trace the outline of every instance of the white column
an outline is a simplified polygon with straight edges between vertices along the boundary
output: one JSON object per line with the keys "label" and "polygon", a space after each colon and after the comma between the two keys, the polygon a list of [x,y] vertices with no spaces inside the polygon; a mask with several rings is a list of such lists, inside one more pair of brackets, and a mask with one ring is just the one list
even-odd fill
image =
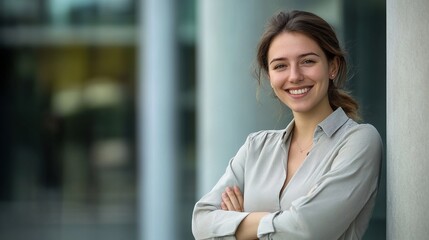
{"label": "white column", "polygon": [[387,0],[387,7],[387,149],[387,239],[427,239],[429,235],[429,226],[428,222],[429,210],[429,180],[428,176],[429,166],[429,126],[428,122],[429,116],[429,69],[428,65],[429,39],[429,2],[425,0],[406,1],[398,0]]}
{"label": "white column", "polygon": [[177,239],[176,222],[177,197],[176,186],[177,157],[176,144],[176,108],[177,96],[176,51],[175,0],[147,0],[140,4],[140,28],[139,57],[138,65],[139,75],[137,96],[138,100],[138,112],[137,125],[141,127],[138,132],[138,154],[139,198],[138,202],[139,208],[139,239]]}

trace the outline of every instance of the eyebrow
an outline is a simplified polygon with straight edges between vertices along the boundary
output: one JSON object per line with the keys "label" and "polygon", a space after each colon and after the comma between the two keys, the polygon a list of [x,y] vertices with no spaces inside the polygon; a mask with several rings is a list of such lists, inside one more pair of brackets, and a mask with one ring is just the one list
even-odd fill
{"label": "eyebrow", "polygon": [[[307,53],[306,53],[298,55],[298,59],[299,58],[305,57],[310,55],[314,55],[318,57],[319,57],[321,56],[313,52],[309,52]],[[275,58],[271,60],[269,64],[271,64],[276,61],[282,61],[287,59],[283,57],[279,57],[281,58]]]}

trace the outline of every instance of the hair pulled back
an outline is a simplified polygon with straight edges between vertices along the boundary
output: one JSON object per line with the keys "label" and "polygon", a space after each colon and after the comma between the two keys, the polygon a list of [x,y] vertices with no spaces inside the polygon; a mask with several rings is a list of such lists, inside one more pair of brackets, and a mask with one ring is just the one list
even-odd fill
{"label": "hair pulled back", "polygon": [[275,37],[284,32],[296,32],[304,34],[314,40],[324,52],[329,62],[337,58],[338,64],[338,72],[335,78],[330,80],[328,92],[329,103],[334,110],[341,107],[349,117],[355,120],[359,120],[358,105],[357,101],[347,92],[343,89],[347,79],[347,63],[345,57],[345,53],[341,48],[335,33],[331,26],[323,19],[313,13],[302,11],[292,11],[290,12],[281,12],[276,15],[269,21],[261,38],[257,50],[257,59],[258,67],[256,72],[259,84],[261,84],[261,80],[263,76],[268,76],[268,51],[272,42]]}

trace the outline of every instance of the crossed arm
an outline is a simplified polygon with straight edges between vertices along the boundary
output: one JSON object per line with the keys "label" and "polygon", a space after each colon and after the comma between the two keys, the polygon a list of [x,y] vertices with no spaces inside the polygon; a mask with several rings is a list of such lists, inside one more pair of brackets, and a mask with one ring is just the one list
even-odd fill
{"label": "crossed arm", "polygon": [[289,207],[272,213],[256,212],[244,212],[244,198],[241,190],[234,186],[244,187],[244,161],[247,157],[248,144],[242,147],[236,157],[231,162],[225,173],[211,191],[204,196],[197,202],[193,214],[192,227],[195,239],[257,239],[257,234],[262,238],[268,236],[274,239],[338,239],[344,234],[354,234],[359,237],[363,234],[373,208],[377,191],[378,177],[382,154],[382,146],[378,133],[372,128],[364,126],[351,129],[341,142],[335,154],[324,162],[324,173],[313,183],[308,191],[291,202]]}
{"label": "crossed arm", "polygon": [[[237,240],[250,240],[257,239],[257,232],[260,220],[266,215],[270,213],[267,212],[253,212],[245,217],[238,227],[235,235]],[[244,208],[243,202],[244,203],[243,195],[238,187],[234,186],[235,187],[227,187],[222,194],[222,199],[221,206],[222,210],[229,211],[234,211],[243,212]]]}

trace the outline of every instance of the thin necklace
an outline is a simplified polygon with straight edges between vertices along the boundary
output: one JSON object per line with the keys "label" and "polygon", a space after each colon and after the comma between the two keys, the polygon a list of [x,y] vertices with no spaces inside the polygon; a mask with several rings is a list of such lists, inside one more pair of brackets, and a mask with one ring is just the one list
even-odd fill
{"label": "thin necklace", "polygon": [[302,153],[310,147],[311,147],[313,143],[311,141],[310,145],[306,146],[308,147],[303,148],[301,147],[298,141],[295,142],[297,143],[300,153]]}
{"label": "thin necklace", "polygon": [[[295,140],[299,149],[300,153],[302,153],[306,150],[312,146],[313,142],[311,140],[311,143],[307,146],[304,148],[302,148],[298,141],[299,140]],[[307,152],[307,156],[308,154],[310,152]]]}

